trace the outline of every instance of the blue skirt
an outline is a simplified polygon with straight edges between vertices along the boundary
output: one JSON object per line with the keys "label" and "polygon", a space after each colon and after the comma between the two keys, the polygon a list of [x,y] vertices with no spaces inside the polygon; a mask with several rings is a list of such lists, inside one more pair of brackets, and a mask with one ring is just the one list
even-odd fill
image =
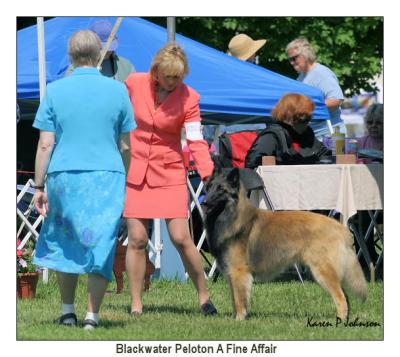
{"label": "blue skirt", "polygon": [[125,190],[125,175],[119,172],[105,171],[67,171],[50,173],[47,180],[47,187],[49,206],[49,210],[42,226],[36,246],[34,264],[61,272],[79,274],[93,273],[99,274],[111,282],[117,234],[124,202]]}

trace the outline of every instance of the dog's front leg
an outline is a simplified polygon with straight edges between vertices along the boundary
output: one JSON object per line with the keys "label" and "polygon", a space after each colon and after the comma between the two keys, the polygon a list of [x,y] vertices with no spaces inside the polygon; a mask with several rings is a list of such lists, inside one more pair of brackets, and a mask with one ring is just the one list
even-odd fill
{"label": "dog's front leg", "polygon": [[249,304],[250,293],[253,279],[251,274],[245,266],[241,268],[235,268],[231,269],[227,275],[228,280],[230,287],[234,312],[236,315],[236,320],[244,320],[247,315],[247,311]]}

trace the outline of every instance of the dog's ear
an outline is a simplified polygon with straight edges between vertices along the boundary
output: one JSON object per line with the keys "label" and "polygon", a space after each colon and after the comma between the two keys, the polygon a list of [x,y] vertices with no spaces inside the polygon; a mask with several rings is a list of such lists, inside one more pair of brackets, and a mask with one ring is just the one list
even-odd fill
{"label": "dog's ear", "polygon": [[233,188],[239,188],[240,186],[240,180],[239,169],[237,168],[233,168],[229,173],[227,176],[227,180]]}
{"label": "dog's ear", "polygon": [[213,176],[216,175],[220,174],[222,172],[222,168],[223,166],[221,160],[221,158],[217,155],[213,154],[212,156],[211,154],[212,161],[213,159],[214,165]]}

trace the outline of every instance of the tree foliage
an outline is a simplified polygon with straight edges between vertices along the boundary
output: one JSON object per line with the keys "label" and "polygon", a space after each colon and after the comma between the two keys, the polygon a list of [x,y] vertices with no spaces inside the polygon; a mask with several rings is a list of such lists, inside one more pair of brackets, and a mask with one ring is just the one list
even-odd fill
{"label": "tree foliage", "polygon": [[[374,93],[377,89],[374,80],[383,70],[383,17],[223,17],[176,17],[176,29],[178,33],[225,52],[230,39],[237,33],[246,33],[254,39],[266,38],[268,42],[259,53],[259,64],[266,68],[289,77],[296,78],[297,74],[288,62],[285,50],[287,43],[300,36],[306,37],[317,51],[318,61],[332,69],[339,79],[342,88],[347,95],[358,94],[362,89]],[[147,18],[151,21],[166,27],[166,18]]]}

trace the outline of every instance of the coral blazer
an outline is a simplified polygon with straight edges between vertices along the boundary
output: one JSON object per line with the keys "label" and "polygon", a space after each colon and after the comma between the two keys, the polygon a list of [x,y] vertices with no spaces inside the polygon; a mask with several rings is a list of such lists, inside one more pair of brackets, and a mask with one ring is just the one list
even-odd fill
{"label": "coral blazer", "polygon": [[[182,83],[155,109],[155,84],[148,73],[132,73],[125,82],[134,111],[137,128],[130,133],[131,156],[130,166],[127,177],[127,182],[137,185],[141,184],[145,179],[150,186],[166,186],[186,184],[186,172],[184,167],[181,140],[181,131],[186,123],[201,122],[199,107],[199,95],[190,87]],[[186,141],[192,154],[200,176],[204,179],[211,175],[213,170],[213,164],[208,149],[208,143],[204,140]]]}

